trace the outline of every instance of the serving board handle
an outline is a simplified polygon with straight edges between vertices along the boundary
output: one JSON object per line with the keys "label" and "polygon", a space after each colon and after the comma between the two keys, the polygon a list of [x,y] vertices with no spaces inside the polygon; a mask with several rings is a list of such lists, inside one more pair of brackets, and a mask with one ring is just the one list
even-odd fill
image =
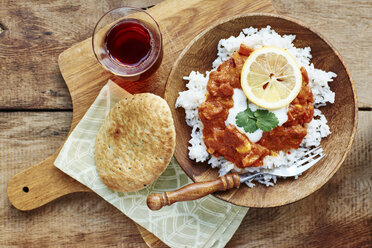
{"label": "serving board handle", "polygon": [[87,192],[91,191],[90,189],[81,184],[58,169],[53,164],[60,150],[59,148],[58,151],[41,162],[32,166],[29,168],[17,174],[11,178],[8,184],[7,191],[8,197],[12,205],[16,208],[23,211],[35,209],[52,201],[64,195],[76,192]]}

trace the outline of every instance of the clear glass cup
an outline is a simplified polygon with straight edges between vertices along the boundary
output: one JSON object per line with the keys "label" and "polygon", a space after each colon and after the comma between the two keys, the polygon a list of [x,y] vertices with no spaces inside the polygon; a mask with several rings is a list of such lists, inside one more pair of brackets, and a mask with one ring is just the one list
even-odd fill
{"label": "clear glass cup", "polygon": [[92,45],[93,51],[98,61],[106,70],[123,79],[129,81],[135,81],[144,79],[154,73],[161,63],[163,51],[162,44],[162,35],[158,24],[152,16],[145,11],[141,9],[133,7],[119,7],[108,12],[100,18],[94,29],[92,39]]}

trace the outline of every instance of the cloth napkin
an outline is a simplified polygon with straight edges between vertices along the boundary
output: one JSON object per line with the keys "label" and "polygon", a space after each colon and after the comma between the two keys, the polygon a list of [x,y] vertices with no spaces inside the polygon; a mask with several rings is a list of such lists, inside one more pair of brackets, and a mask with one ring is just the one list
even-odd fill
{"label": "cloth napkin", "polygon": [[239,207],[210,196],[194,201],[176,203],[157,211],[150,211],[146,204],[147,196],[152,193],[159,193],[167,191],[172,191],[192,182],[179,166],[177,162],[173,157],[164,173],[151,185],[139,191],[130,193],[114,192],[105,186],[98,175],[94,161],[94,146],[96,134],[103,123],[106,116],[111,108],[124,97],[123,90],[110,80],[101,90],[95,101],[75,128],[67,140],[54,163],[62,171],[91,189],[134,221],[152,233],[170,247],[224,247],[234,234],[248,210],[248,208]]}

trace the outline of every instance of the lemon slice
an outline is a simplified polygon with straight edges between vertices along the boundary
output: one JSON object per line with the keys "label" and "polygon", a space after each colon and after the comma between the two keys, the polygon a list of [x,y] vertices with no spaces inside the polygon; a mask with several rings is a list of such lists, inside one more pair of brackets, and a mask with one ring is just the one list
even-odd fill
{"label": "lemon slice", "polygon": [[242,69],[241,76],[241,85],[245,94],[250,101],[263,108],[270,109],[277,109],[288,105],[298,94],[302,86],[302,77],[300,69],[295,59],[285,50],[274,47],[264,47],[254,51],[246,60]]}

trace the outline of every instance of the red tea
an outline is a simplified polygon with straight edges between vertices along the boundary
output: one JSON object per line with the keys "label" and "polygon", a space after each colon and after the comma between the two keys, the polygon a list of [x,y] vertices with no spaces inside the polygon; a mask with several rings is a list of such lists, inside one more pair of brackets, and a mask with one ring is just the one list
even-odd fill
{"label": "red tea", "polygon": [[113,25],[108,30],[103,37],[98,35],[93,35],[93,49],[98,60],[107,70],[126,81],[136,81],[145,79],[153,74],[161,64],[163,52],[162,45],[162,37],[158,26],[153,24],[148,20],[140,20],[131,18],[127,18],[119,21]]}
{"label": "red tea", "polygon": [[133,19],[128,19],[120,22],[113,26],[106,34],[105,43],[108,54],[110,57],[120,64],[127,66],[135,67],[139,65],[145,61],[149,56],[153,48],[152,45],[152,36],[150,30],[145,27],[142,23],[137,20]]}

